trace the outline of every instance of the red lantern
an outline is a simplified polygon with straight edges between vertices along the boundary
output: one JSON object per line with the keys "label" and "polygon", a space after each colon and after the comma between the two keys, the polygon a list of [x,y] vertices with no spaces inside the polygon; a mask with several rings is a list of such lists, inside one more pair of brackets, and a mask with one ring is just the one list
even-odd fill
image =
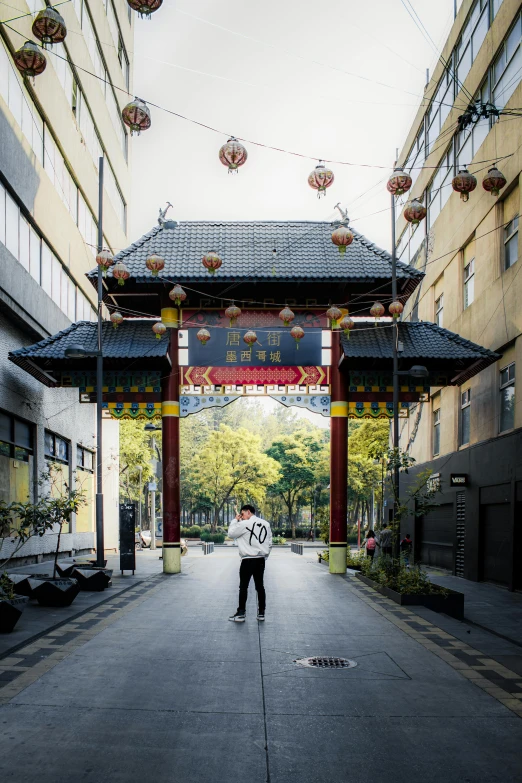
{"label": "red lantern", "polygon": [[287,306],[279,313],[279,317],[283,322],[283,326],[289,326],[294,319],[295,315],[291,309]]}
{"label": "red lantern", "polygon": [[169,298],[174,301],[178,308],[184,300],[185,302],[187,295],[183,289],[179,284],[176,284],[173,289],[169,293]]}
{"label": "red lantern", "polygon": [[412,179],[410,175],[404,172],[402,167],[396,167],[389,179],[387,185],[387,189],[392,195],[399,196],[409,191],[412,185]]}
{"label": "red lantern", "polygon": [[484,178],[482,184],[484,189],[489,192],[494,196],[498,196],[501,189],[505,187],[507,181],[503,174],[495,166],[489,169],[487,174]]}
{"label": "red lantern", "polygon": [[452,182],[452,187],[455,192],[459,192],[461,200],[465,202],[469,201],[469,193],[475,189],[477,185],[477,179],[466,169],[461,169],[453,179]]}
{"label": "red lantern", "polygon": [[404,215],[405,219],[413,225],[417,225],[426,217],[427,213],[426,207],[418,199],[414,198],[409,203],[406,207],[404,211]]}
{"label": "red lantern", "polygon": [[257,342],[257,336],[255,331],[251,330],[247,331],[243,337],[243,341],[250,347]]}
{"label": "red lantern", "polygon": [[246,162],[248,154],[245,148],[235,137],[231,137],[220,149],[219,154],[219,158],[222,164],[228,167],[228,173],[237,173],[238,168]]}
{"label": "red lantern", "polygon": [[381,302],[375,302],[370,310],[370,315],[375,317],[375,326],[377,326],[378,320],[385,314],[385,309]]}
{"label": "red lantern", "polygon": [[150,111],[146,103],[138,98],[136,98],[126,105],[122,111],[122,118],[125,124],[130,128],[131,136],[135,133],[140,136],[141,131],[149,129],[151,125],[151,118]]}
{"label": "red lantern", "polygon": [[166,333],[167,327],[160,321],[159,321],[153,325],[152,329],[156,336],[156,339],[161,339],[162,335]]}
{"label": "red lantern", "polygon": [[196,336],[199,341],[204,345],[209,341],[211,337],[210,332],[206,329],[203,328],[198,331]]}
{"label": "red lantern", "polygon": [[331,323],[331,329],[335,329],[338,327],[338,323],[342,316],[343,315],[340,309],[335,306],[331,306],[328,311],[327,309],[326,316],[330,319]]}
{"label": "red lantern", "polygon": [[388,308],[389,312],[393,317],[394,319],[398,319],[404,309],[404,305],[399,301],[395,301],[390,304]]}
{"label": "red lantern", "polygon": [[118,285],[123,286],[126,279],[130,278],[130,274],[126,266],[123,262],[118,262],[114,267],[112,273],[114,278],[118,279]]}
{"label": "red lantern", "polygon": [[106,277],[108,269],[114,264],[114,260],[113,256],[110,251],[106,249],[102,249],[96,256],[96,262],[98,266],[102,268],[102,273],[103,277]]}
{"label": "red lantern", "polygon": [[203,257],[202,262],[203,264],[210,274],[214,275],[217,270],[222,266],[222,259],[215,251],[211,251],[204,256]]}
{"label": "red lantern", "polygon": [[324,165],[323,161],[319,161],[319,163],[311,173],[308,178],[308,183],[311,188],[318,191],[318,198],[325,194],[327,188],[330,187],[334,180],[334,175],[332,171]]}
{"label": "red lantern", "polygon": [[305,336],[305,332],[304,331],[301,327],[296,325],[291,329],[290,333],[291,335],[294,339],[296,343],[296,347],[298,350],[300,340]]}
{"label": "red lantern", "polygon": [[26,41],[22,47],[16,51],[13,57],[16,66],[22,75],[28,78],[32,78],[44,72],[47,64],[46,58],[43,53],[33,41]]}
{"label": "red lantern", "polygon": [[353,241],[353,233],[346,224],[342,224],[333,231],[331,237],[332,241],[339,249],[339,254],[344,255],[346,251],[346,247],[350,245]]}
{"label": "red lantern", "polygon": [[165,264],[165,260],[161,256],[155,254],[149,255],[146,260],[146,264],[147,268],[151,271],[153,277],[157,277],[159,273],[164,269]]}
{"label": "red lantern", "polygon": [[354,328],[355,324],[353,320],[348,316],[350,315],[345,315],[339,323],[340,328],[342,329],[345,336],[349,339],[350,335],[350,330]]}
{"label": "red lantern", "polygon": [[150,19],[151,14],[153,13],[161,7],[163,0],[127,0],[129,7],[139,13],[140,18],[146,17]]}
{"label": "red lantern", "polygon": [[43,46],[62,43],[67,35],[67,30],[64,19],[53,7],[47,7],[38,13],[33,22],[32,27],[33,34],[41,41]]}
{"label": "red lantern", "polygon": [[236,325],[238,319],[241,314],[241,309],[232,303],[225,311],[225,316],[230,319],[230,325],[231,327]]}
{"label": "red lantern", "polygon": [[111,321],[114,329],[118,328],[119,324],[123,323],[123,317],[120,312],[115,311],[111,313],[110,318]]}

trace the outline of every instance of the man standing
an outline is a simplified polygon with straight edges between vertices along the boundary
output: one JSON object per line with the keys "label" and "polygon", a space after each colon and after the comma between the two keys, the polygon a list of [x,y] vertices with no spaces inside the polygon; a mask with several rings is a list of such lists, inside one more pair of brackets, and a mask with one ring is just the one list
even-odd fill
{"label": "man standing", "polygon": [[384,524],[382,531],[380,535],[379,544],[381,548],[381,551],[384,556],[392,557],[392,531],[388,528],[387,524]]}
{"label": "man standing", "polygon": [[272,542],[272,533],[269,523],[255,516],[255,508],[251,505],[244,505],[229,526],[228,535],[231,539],[236,539],[241,560],[240,571],[239,604],[236,613],[228,619],[234,622],[245,622],[246,616],[246,606],[250,579],[253,577],[258,600],[258,621],[265,621],[266,596],[263,582],[264,578],[265,562],[270,553]]}

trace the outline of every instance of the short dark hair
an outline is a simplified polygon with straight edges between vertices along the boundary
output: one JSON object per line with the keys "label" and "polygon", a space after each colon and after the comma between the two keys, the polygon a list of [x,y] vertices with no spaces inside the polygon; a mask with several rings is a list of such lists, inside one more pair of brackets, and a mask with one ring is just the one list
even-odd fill
{"label": "short dark hair", "polygon": [[410,533],[406,533],[406,538],[410,538],[410,536],[411,538]]}
{"label": "short dark hair", "polygon": [[248,504],[241,506],[241,512],[244,511],[248,511],[255,515],[255,509],[252,505]]}
{"label": "short dark hair", "polygon": [[369,530],[367,536],[368,538],[372,537],[373,539],[375,536],[375,534],[373,530]]}

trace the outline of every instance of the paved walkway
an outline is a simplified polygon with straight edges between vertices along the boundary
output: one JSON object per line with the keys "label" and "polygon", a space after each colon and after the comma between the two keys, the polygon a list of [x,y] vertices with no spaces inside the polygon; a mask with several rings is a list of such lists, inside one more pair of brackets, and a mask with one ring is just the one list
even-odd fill
{"label": "paved walkway", "polygon": [[[223,549],[207,557],[194,550],[184,560],[185,574],[173,577],[153,576],[1,661],[4,671],[17,672],[0,691],[0,780],[54,783],[58,777],[90,783],[196,782],[303,783],[335,782],[384,783],[398,780],[428,783],[520,783],[522,763],[522,700],[507,696],[497,679],[517,683],[519,676],[451,633],[440,629],[429,619],[396,606],[351,577],[332,577],[312,552],[302,557],[276,550],[267,565],[268,613],[265,625],[257,625],[252,595],[245,625],[231,624],[225,619],[237,604],[237,552]],[[343,656],[356,662],[356,667],[337,671],[299,668],[293,660],[314,655]],[[490,644],[506,645],[494,637]]]}

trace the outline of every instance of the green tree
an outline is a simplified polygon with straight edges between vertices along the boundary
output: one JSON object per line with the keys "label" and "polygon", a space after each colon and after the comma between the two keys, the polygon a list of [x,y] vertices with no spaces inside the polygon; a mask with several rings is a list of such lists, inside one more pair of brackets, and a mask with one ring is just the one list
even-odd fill
{"label": "green tree", "polygon": [[[145,422],[130,420],[121,420],[120,425],[120,493],[129,500],[142,500],[139,496],[139,477],[141,468],[143,485],[152,478],[153,473],[150,461],[152,456],[151,443],[151,434],[144,430]],[[160,445],[160,432],[156,432],[156,444]]]}
{"label": "green tree", "polygon": [[205,443],[195,456],[190,470],[191,478],[200,495],[209,499],[213,510],[212,528],[213,532],[217,529],[219,515],[227,501],[232,498],[242,501],[248,499],[259,505],[263,500],[267,487],[278,480],[279,472],[277,463],[261,451],[261,438],[242,427],[235,431],[222,423],[218,430],[212,431]]}
{"label": "green tree", "polygon": [[288,514],[289,523],[292,530],[292,538],[296,537],[295,533],[297,513],[307,494],[316,483],[316,475],[315,471],[317,455],[324,447],[319,432],[300,430],[293,434],[284,436],[276,440],[267,451],[267,455],[277,461],[280,467],[280,478],[271,486],[271,492],[280,496],[285,504]]}

